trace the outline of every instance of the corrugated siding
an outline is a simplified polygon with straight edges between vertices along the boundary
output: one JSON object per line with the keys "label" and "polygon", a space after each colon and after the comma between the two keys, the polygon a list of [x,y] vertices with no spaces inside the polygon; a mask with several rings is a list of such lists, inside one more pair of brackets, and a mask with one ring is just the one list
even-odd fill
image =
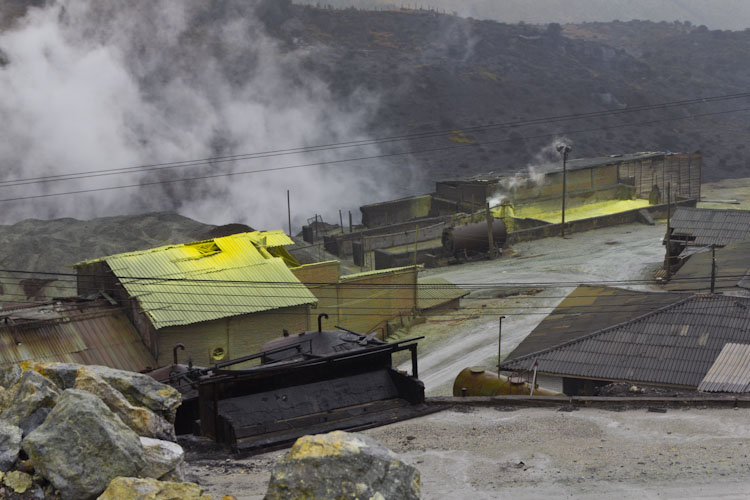
{"label": "corrugated siding", "polygon": [[750,392],[750,344],[727,343],[723,348],[706,375],[698,386],[698,390],[708,392],[720,392],[743,393]]}
{"label": "corrugated siding", "polygon": [[28,360],[43,362],[67,362],[102,365],[125,370],[138,371],[156,367],[156,362],[147,349],[121,309],[110,306],[103,301],[60,307],[62,320],[21,323],[14,327],[7,325],[0,326],[0,367]]}
{"label": "corrugated siding", "polygon": [[703,209],[684,207],[677,207],[671,221],[672,235],[689,235],[695,238],[692,244],[697,245],[717,245],[721,246],[750,239],[750,211],[742,210],[725,210]]}
{"label": "corrugated siding", "polygon": [[750,343],[750,299],[717,295],[713,296],[694,296],[636,319],[549,349],[532,353],[503,364],[503,370],[524,370],[537,360],[540,372],[566,376],[606,380],[620,380],[644,383],[697,387],[727,342]]}
{"label": "corrugated siding", "polygon": [[433,308],[451,301],[468,295],[470,292],[460,288],[443,278],[427,278],[418,281],[418,298],[417,305],[418,309],[423,310]]}
{"label": "corrugated siding", "polygon": [[168,246],[140,252],[133,252],[106,257],[106,261],[127,291],[130,297],[136,298],[157,329],[169,326],[185,325],[232,316],[312,303],[316,301],[315,297],[292,273],[281,258],[272,257],[263,247],[292,243],[282,232],[254,233],[234,235],[198,243]]}

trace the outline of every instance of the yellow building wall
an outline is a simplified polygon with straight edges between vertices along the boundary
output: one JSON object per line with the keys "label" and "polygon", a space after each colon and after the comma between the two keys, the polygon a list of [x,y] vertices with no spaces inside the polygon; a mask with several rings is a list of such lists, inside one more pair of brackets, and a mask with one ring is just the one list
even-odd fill
{"label": "yellow building wall", "polygon": [[337,262],[323,262],[299,267],[292,270],[296,277],[306,285],[318,300],[318,307],[310,309],[310,328],[317,328],[317,316],[322,313],[328,314],[329,318],[323,321],[323,328],[329,329],[339,326],[362,333],[366,333],[384,326],[387,321],[399,316],[411,314],[416,307],[416,285],[418,269],[414,268],[366,275],[352,279],[344,277],[339,279],[339,268]]}
{"label": "yellow building wall", "polygon": [[293,334],[309,330],[309,306],[303,305],[222,319],[190,325],[169,327],[157,330],[158,346],[158,366],[173,364],[173,347],[179,343],[185,344],[185,350],[178,352],[180,362],[185,364],[190,356],[194,364],[204,366],[212,364],[217,360],[211,359],[211,354],[217,347],[224,350],[224,361],[259,352],[262,345],[271,340],[282,336],[284,328]]}

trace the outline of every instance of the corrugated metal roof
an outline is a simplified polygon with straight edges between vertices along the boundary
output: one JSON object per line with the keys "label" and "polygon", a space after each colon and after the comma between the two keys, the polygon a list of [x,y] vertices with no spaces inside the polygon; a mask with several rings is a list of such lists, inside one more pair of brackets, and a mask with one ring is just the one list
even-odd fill
{"label": "corrugated metal roof", "polygon": [[685,298],[685,294],[635,291],[620,288],[599,286],[579,286],[568,295],[514,350],[507,358],[506,362],[528,354],[553,347],[611,326],[626,322],[644,314],[674,303]]}
{"label": "corrugated metal roof", "polygon": [[[60,302],[17,308],[11,311],[0,310],[0,314],[13,323],[0,322],[0,367],[28,360],[43,362],[66,362],[101,365],[132,371],[143,371],[157,366],[155,361],[121,308],[112,306],[105,301],[85,302]],[[52,319],[39,320],[48,315],[53,311],[57,317]],[[44,314],[34,315],[34,311],[40,311]]]}
{"label": "corrugated metal roof", "polygon": [[729,342],[750,343],[750,298],[718,295],[696,295],[619,325],[613,326],[560,345],[517,358],[502,365],[503,370],[526,370],[535,360],[539,362],[539,373],[604,380],[615,380],[660,385],[670,385],[693,388],[698,386],[725,344]]}
{"label": "corrugated metal roof", "polygon": [[[723,292],[732,290],[736,292],[746,294],[750,284],[748,277],[750,270],[750,261],[748,257],[750,253],[750,241],[734,243],[715,250],[717,270],[717,277],[715,281],[715,290]],[[674,275],[672,279],[666,286],[667,290],[678,291],[690,291],[694,292],[710,290],[712,261],[711,251],[706,250],[693,254]]]}
{"label": "corrugated metal roof", "polygon": [[[415,266],[406,266],[402,267],[399,267],[375,270],[345,275],[340,276],[340,281],[345,281],[364,278],[366,277],[379,275],[390,274],[395,274],[397,273],[415,269]],[[420,269],[424,266],[418,265],[420,266],[416,266],[417,269]]]}
{"label": "corrugated metal roof", "polygon": [[722,246],[743,241],[750,240],[750,211],[725,209],[721,210],[684,207],[677,207],[671,220],[672,238],[687,237],[692,245],[705,246],[713,245]]}
{"label": "corrugated metal roof", "polygon": [[136,298],[157,329],[170,326],[190,324],[227,317],[305,304],[316,303],[316,298],[291,272],[282,258],[274,257],[267,251],[266,247],[293,243],[280,231],[262,233],[257,231],[180,245],[171,245],[144,251],[124,253],[103,258],[126,289],[129,295]]}
{"label": "corrugated metal roof", "polygon": [[459,287],[444,278],[435,277],[437,278],[427,278],[419,280],[418,285],[418,290],[417,309],[424,310],[433,308],[468,295],[470,292]]}
{"label": "corrugated metal roof", "polygon": [[727,343],[723,348],[706,375],[700,383],[697,390],[708,392],[722,392],[743,393],[750,392],[750,344]]}

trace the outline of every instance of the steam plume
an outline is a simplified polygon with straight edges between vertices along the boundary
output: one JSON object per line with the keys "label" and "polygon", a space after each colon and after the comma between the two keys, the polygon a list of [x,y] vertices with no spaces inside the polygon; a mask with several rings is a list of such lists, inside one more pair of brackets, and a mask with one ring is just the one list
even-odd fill
{"label": "steam plume", "polygon": [[[34,8],[11,29],[0,34],[0,50],[8,63],[0,67],[0,180],[36,177],[283,149],[365,138],[364,128],[378,104],[375,96],[359,92],[344,99],[334,97],[324,83],[303,70],[305,61],[323,49],[316,47],[282,47],[256,15],[257,1],[139,0],[132,2],[104,2],[93,0],[60,0],[42,8]],[[335,211],[383,198],[382,165],[375,160],[350,166],[327,166],[211,179],[192,182],[0,203],[0,222],[7,223],[30,217],[45,218],[68,216],[84,218],[170,209],[209,223],[243,222],[262,229],[286,227],[286,189],[291,189],[295,226],[325,207],[327,220],[339,219]],[[238,172],[378,154],[376,148],[361,148],[214,164],[207,166],[10,187],[0,185],[0,199],[68,191],[76,191],[225,172]],[[283,29],[284,13],[278,11],[279,29]]]}

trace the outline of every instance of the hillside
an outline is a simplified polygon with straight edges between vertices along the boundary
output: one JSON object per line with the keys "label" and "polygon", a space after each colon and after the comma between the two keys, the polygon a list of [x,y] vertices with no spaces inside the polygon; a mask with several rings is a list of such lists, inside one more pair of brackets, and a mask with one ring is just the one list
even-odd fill
{"label": "hillside", "polygon": [[455,128],[458,132],[438,139],[411,141],[409,150],[438,149],[442,151],[413,156],[430,178],[502,170],[515,170],[530,162],[557,161],[554,155],[540,156],[555,138],[565,136],[574,143],[574,157],[594,156],[646,150],[703,151],[706,159],[705,180],[750,174],[744,143],[750,116],[745,112],[696,118],[692,116],[746,108],[748,99],[728,102],[722,106],[696,106],[680,109],[556,123],[545,123],[465,135],[459,132],[464,128],[621,108],[746,91],[749,73],[743,61],[750,60],[750,31],[732,32],[711,31],[679,23],[596,23],[563,28],[504,24],[421,11],[385,11],[335,10],[294,6],[275,34],[291,45],[326,46],[326,57],[309,58],[309,66],[343,96],[362,87],[380,96],[380,108],[371,126],[372,133],[421,133]]}
{"label": "hillside", "polygon": [[[294,170],[294,175],[237,176],[204,182],[163,184],[183,170],[155,171],[119,181],[151,186],[116,196],[95,194],[106,179],[86,178],[75,189],[91,189],[89,197],[45,198],[34,204],[9,204],[2,214],[7,224],[25,218],[89,217],[92,210],[103,215],[173,210],[192,218],[216,224],[239,222],[262,228],[280,227],[286,223],[285,190],[291,189],[293,226],[297,227],[316,212],[335,223],[339,209],[356,213],[359,205],[431,190],[435,179],[489,172],[516,172],[529,164],[558,166],[560,159],[551,146],[563,139],[573,144],[573,158],[653,150],[704,151],[704,181],[750,175],[750,164],[745,145],[750,120],[748,99],[580,119],[569,117],[673,101],[746,92],[750,74],[750,31],[713,31],[687,23],[637,21],[567,25],[506,24],[423,10],[336,10],[273,0],[186,2],[174,27],[158,4],[143,10],[88,0],[74,15],[56,16],[54,10],[36,17],[36,24],[56,36],[46,47],[30,30],[0,39],[0,58],[4,58],[2,89],[9,96],[0,107],[6,146],[1,153],[5,178],[156,163],[341,142],[369,137],[410,137],[359,150],[345,148],[286,158],[263,157],[262,168],[330,160],[335,166]],[[207,165],[197,173],[249,168],[239,163]],[[24,0],[0,0],[0,11],[17,13]],[[108,50],[93,51],[85,32]],[[45,74],[46,80],[26,82],[27,74]],[[376,157],[368,162],[346,162],[347,157]],[[50,130],[66,138],[48,141]],[[86,65],[103,62],[103,71]]]}

